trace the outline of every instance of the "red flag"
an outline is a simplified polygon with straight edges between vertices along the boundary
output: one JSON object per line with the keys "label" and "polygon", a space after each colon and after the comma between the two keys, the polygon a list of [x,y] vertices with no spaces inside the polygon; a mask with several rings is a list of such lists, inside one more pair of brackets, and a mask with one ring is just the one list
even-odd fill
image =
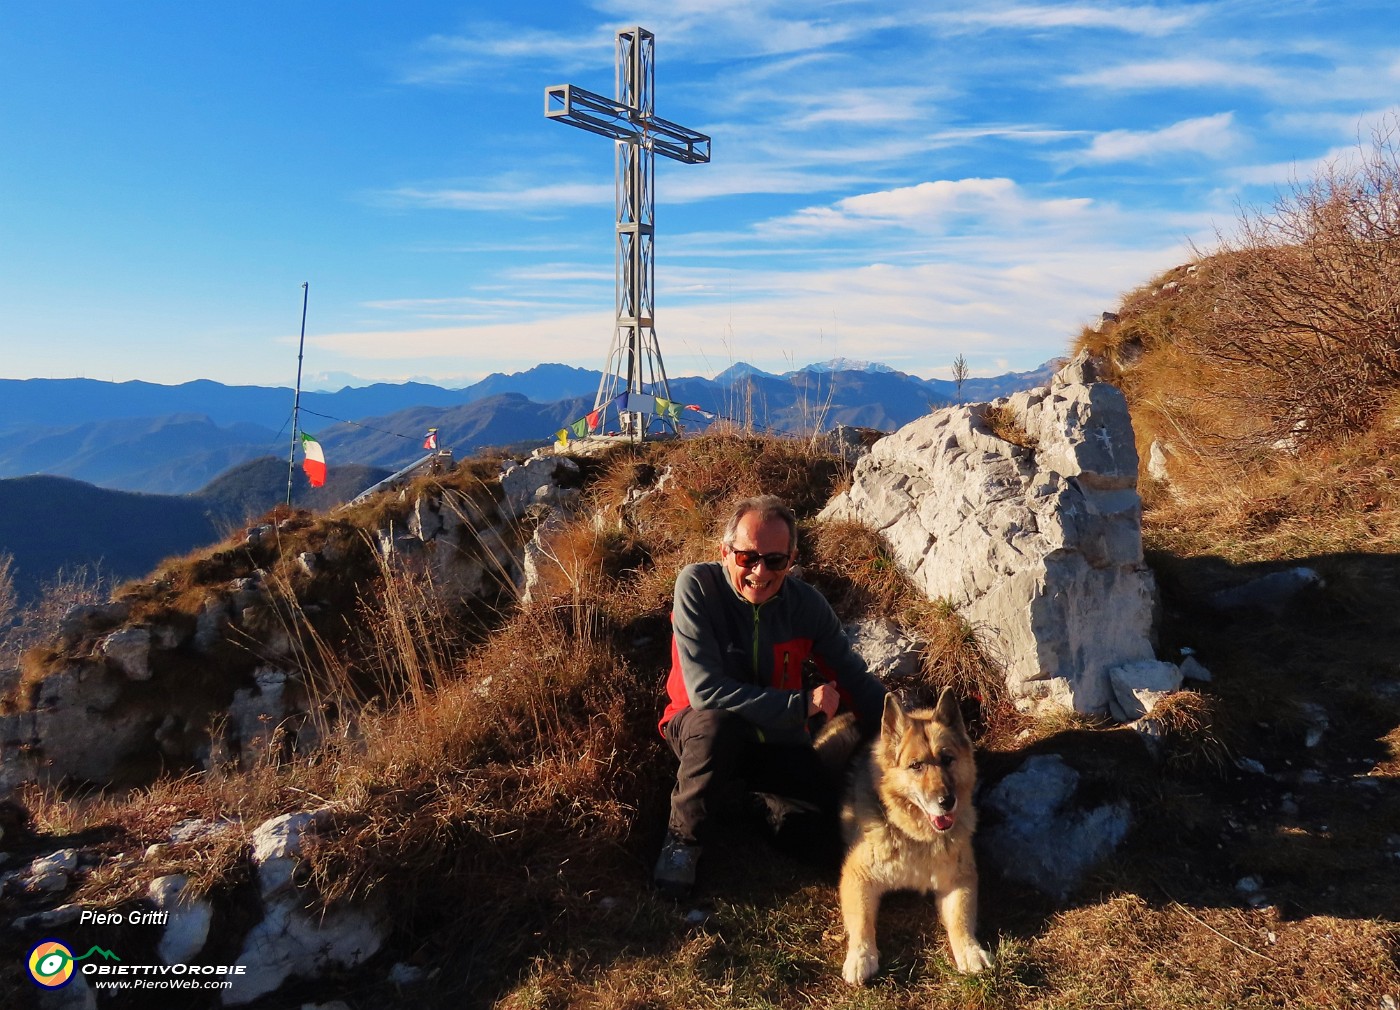
{"label": "red flag", "polygon": [[435,450],[438,448],[437,439],[438,428],[430,428],[425,437],[423,444],[424,450]]}

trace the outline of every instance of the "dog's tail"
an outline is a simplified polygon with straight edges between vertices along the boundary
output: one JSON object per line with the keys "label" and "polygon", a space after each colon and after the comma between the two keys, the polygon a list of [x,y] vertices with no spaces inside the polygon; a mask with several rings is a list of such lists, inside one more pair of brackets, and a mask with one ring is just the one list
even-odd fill
{"label": "dog's tail", "polygon": [[814,737],[813,746],[822,765],[831,775],[839,780],[861,740],[861,734],[856,715],[850,711],[838,715],[827,721]]}

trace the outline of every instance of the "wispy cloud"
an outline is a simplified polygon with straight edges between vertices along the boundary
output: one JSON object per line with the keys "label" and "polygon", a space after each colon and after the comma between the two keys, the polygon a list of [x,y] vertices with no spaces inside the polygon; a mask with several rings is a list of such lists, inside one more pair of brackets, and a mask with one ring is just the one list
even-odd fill
{"label": "wispy cloud", "polygon": [[946,231],[955,221],[973,218],[1017,221],[1022,225],[1083,214],[1094,202],[1085,198],[1037,200],[1027,196],[1013,180],[1002,178],[925,181],[916,185],[846,197],[829,206],[805,208],[797,213],[759,224],[756,230],[763,235],[858,231],[894,225],[923,232]]}
{"label": "wispy cloud", "polygon": [[[979,372],[1005,371],[1008,359],[1021,368],[1065,349],[1073,333],[1100,309],[1112,307],[1122,291],[1189,255],[1183,242],[1146,249],[1068,248],[1045,242],[1011,257],[903,265],[875,264],[836,270],[745,270],[736,274],[731,298],[681,302],[669,300],[658,308],[657,324],[671,375],[713,373],[740,359],[775,370],[860,349],[860,354],[927,377],[964,352]],[[409,371],[425,360],[459,360],[467,348],[478,370],[516,370],[524,360],[588,362],[588,340],[596,342],[596,367],[601,364],[614,323],[608,310],[446,326],[416,326],[338,332],[308,338],[323,353],[341,355],[351,367],[365,368],[361,362],[398,362]],[[721,279],[708,271],[703,286],[716,287]]]}
{"label": "wispy cloud", "polygon": [[1144,131],[1114,130],[1097,135],[1088,148],[1073,157],[1081,162],[1099,162],[1150,161],[1159,157],[1193,153],[1212,158],[1222,158],[1238,150],[1244,141],[1235,125],[1233,112],[1223,112],[1215,115],[1185,120],[1161,129]]}
{"label": "wispy cloud", "polygon": [[1192,89],[1214,87],[1271,90],[1281,87],[1286,79],[1277,71],[1269,67],[1209,58],[1174,58],[1124,63],[1062,78],[1064,83],[1072,86],[1117,91]]}
{"label": "wispy cloud", "polygon": [[1205,5],[1187,9],[1170,9],[1155,5],[1101,6],[1082,4],[1058,5],[1017,5],[984,8],[936,16],[941,22],[966,28],[1020,30],[1079,29],[1111,29],[1126,33],[1149,36],[1161,36],[1174,33],[1198,23],[1207,14]]}
{"label": "wispy cloud", "polygon": [[480,21],[460,34],[435,34],[421,41],[405,60],[399,76],[399,83],[436,86],[459,83],[507,64],[528,61],[569,71],[600,65],[611,60],[614,31],[602,26],[586,31],[565,33],[525,28],[500,22]]}
{"label": "wispy cloud", "polygon": [[514,188],[467,189],[448,186],[405,186],[377,193],[373,199],[392,206],[471,211],[532,211],[541,209],[612,204],[615,188],[610,184],[572,183],[557,183],[543,186],[522,186]]}

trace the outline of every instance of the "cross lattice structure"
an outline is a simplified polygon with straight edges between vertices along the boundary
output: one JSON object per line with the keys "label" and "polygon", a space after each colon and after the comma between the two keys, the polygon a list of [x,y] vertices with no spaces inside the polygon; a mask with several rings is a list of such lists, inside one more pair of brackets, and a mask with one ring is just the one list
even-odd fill
{"label": "cross lattice structure", "polygon": [[[654,327],[654,154],[688,164],[702,164],[710,161],[710,137],[654,115],[655,39],[650,31],[637,26],[617,32],[615,100],[570,84],[550,86],[545,91],[545,116],[615,140],[616,244],[616,327],[593,409],[600,412],[625,392],[618,414],[620,432],[642,439],[645,435],[655,395],[670,401],[669,385]],[[674,410],[663,418],[676,430]]]}

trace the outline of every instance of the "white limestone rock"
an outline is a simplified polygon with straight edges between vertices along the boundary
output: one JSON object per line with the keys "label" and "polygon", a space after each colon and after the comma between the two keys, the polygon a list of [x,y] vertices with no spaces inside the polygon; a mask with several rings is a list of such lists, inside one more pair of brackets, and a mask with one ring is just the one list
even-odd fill
{"label": "white limestone rock", "polygon": [[1108,673],[1114,694],[1110,701],[1110,712],[1119,722],[1131,722],[1151,713],[1160,702],[1180,689],[1183,679],[1181,671],[1175,664],[1153,660],[1141,660],[1112,667]]}
{"label": "white limestone rock", "polygon": [[1168,461],[1172,453],[1171,445],[1160,440],[1154,440],[1150,445],[1148,464],[1148,474],[1155,480],[1165,483],[1170,483],[1170,474],[1168,466]]}
{"label": "white limestone rock", "polygon": [[1125,802],[1118,801],[1085,807],[1075,802],[1081,776],[1057,754],[1043,754],[1028,758],[1017,771],[1007,776],[987,792],[980,805],[988,814],[989,825],[978,833],[984,839],[990,862],[1006,877],[1024,883],[1062,901],[1092,869],[1117,848],[1131,828],[1131,810]]}
{"label": "white limestone rock", "polygon": [[303,899],[295,894],[285,894],[268,905],[264,919],[250,930],[234,962],[246,967],[245,974],[232,977],[233,987],[220,995],[225,1006],[236,1006],[246,1004],[277,989],[291,976],[314,978],[333,968],[348,969],[356,967],[378,952],[388,935],[388,923],[373,903],[356,906],[335,906],[322,912],[310,913],[299,907]]}
{"label": "white limestone rock", "polygon": [[561,485],[575,482],[579,469],[578,464],[567,456],[535,455],[522,464],[512,464],[503,471],[500,479],[506,507],[512,516],[520,516],[530,504],[552,504],[570,506],[577,497],[577,490]]}
{"label": "white limestone rock", "polygon": [[920,665],[920,654],[918,644],[888,620],[864,620],[846,626],[845,631],[854,651],[861,656],[870,672],[883,681],[917,675]]}
{"label": "white limestone rock", "polygon": [[165,964],[191,963],[207,942],[214,909],[207,899],[193,897],[187,893],[188,877],[182,873],[157,877],[149,885],[148,894],[156,908],[168,914],[157,952]]}
{"label": "white limestone rock", "polygon": [[853,520],[884,534],[898,563],[930,599],[947,598],[979,632],[985,647],[1004,668],[1010,695],[1023,710],[1055,705],[1093,714],[1107,713],[1113,693],[1107,671],[1123,663],[1154,658],[1151,636],[1157,598],[1155,580],[1142,559],[1141,502],[1136,489],[1138,459],[1126,402],[1118,388],[1095,380],[1093,361],[1081,354],[1053,376],[1050,385],[997,401],[1035,443],[1031,448],[1003,440],[989,428],[987,403],[936,410],[879,441],[854,469],[852,487],[831,501],[820,518]]}
{"label": "white limestone rock", "polygon": [[308,812],[289,813],[269,820],[255,829],[252,838],[253,849],[252,860],[257,870],[260,893],[265,899],[291,886],[301,850],[304,833],[315,829],[317,819],[315,814]]}

